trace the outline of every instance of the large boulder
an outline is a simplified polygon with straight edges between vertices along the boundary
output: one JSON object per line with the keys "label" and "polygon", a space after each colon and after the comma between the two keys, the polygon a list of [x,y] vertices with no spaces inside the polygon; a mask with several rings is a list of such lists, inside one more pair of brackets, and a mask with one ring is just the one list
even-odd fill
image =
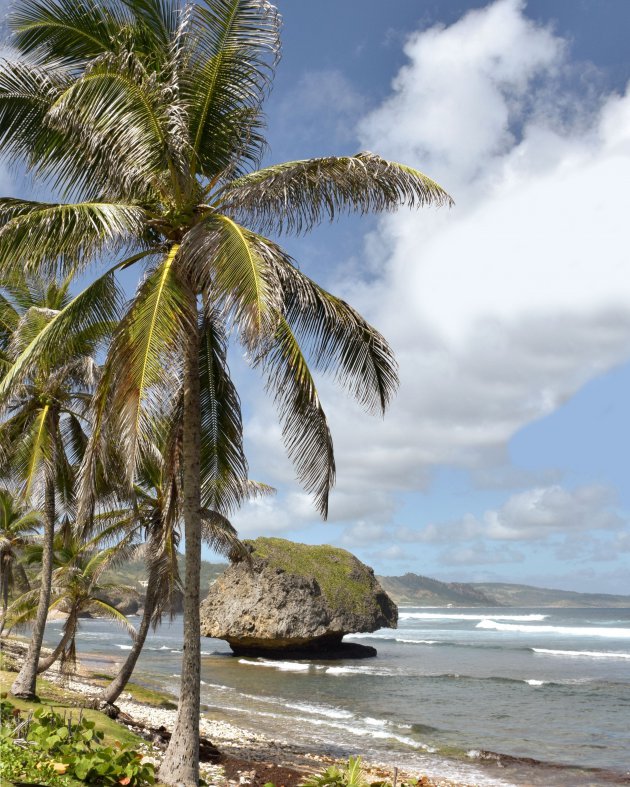
{"label": "large boulder", "polygon": [[252,560],[232,563],[213,585],[201,608],[201,629],[203,635],[226,640],[236,655],[262,655],[268,657],[298,656],[319,658],[362,657],[376,655],[376,649],[356,643],[342,643],[343,636],[348,633],[371,632],[384,627],[395,628],[397,624],[397,607],[380,586],[371,569],[345,550],[329,546],[310,546],[276,538],[260,538],[248,544]]}

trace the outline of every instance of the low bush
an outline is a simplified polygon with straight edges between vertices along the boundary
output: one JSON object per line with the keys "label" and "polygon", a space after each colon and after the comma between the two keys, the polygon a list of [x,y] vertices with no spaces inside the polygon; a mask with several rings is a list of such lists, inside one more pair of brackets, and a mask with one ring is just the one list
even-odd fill
{"label": "low bush", "polygon": [[80,712],[77,720],[44,707],[24,715],[8,701],[2,700],[0,704],[0,717],[2,724],[0,735],[0,784],[6,781],[27,781],[44,783],[53,787],[70,787],[79,783],[109,787],[120,784],[124,787],[142,787],[155,783],[153,764],[142,762],[142,755],[134,751],[104,745],[102,732],[97,729],[95,723],[84,718]]}

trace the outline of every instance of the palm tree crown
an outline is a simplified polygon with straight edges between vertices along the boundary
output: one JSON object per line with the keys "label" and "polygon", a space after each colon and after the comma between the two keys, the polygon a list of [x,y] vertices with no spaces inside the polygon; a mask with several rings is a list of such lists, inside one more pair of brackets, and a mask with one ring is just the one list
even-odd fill
{"label": "palm tree crown", "polygon": [[178,720],[160,776],[171,783],[197,784],[199,649],[199,555],[203,510],[224,511],[242,500],[247,478],[239,400],[227,367],[228,336],[236,336],[251,364],[261,370],[279,412],[285,445],[299,477],[325,518],[335,473],[332,439],[309,365],[334,375],[367,410],[383,412],[397,387],[396,363],[386,340],[354,310],[303,274],[270,234],[305,231],[341,213],[393,210],[402,205],[449,204],[450,198],[434,181],[412,168],[387,161],[371,153],[290,162],[258,169],[265,149],[263,104],[279,54],[279,14],[268,0],[22,0],[9,18],[18,57],[0,65],[0,144],[10,159],[27,163],[36,178],[55,188],[66,202],[46,203],[13,199],[0,199],[0,273],[22,268],[56,272],[107,260],[110,266],[52,320],[20,354],[0,385],[0,397],[64,337],[78,335],[117,314],[116,271],[139,263],[145,267],[141,280],[116,329],[93,406],[92,433],[82,470],[80,521],[88,519],[99,479],[108,476],[111,444],[124,459],[129,489],[154,438],[156,424],[169,419],[172,448],[168,466],[182,477],[186,551],[182,685]]}

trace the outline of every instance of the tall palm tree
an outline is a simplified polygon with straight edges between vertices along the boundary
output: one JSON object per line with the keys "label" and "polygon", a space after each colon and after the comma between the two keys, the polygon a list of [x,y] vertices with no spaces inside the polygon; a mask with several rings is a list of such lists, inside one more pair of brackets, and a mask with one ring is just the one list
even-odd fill
{"label": "tall palm tree", "polygon": [[[49,656],[40,660],[37,666],[37,674],[47,670],[60,658],[62,667],[68,664],[74,664],[76,655],[76,639],[82,614],[88,612],[94,612],[117,623],[135,640],[136,630],[119,609],[107,600],[108,591],[119,590],[121,585],[104,582],[101,577],[112,565],[128,557],[131,540],[128,534],[123,534],[122,539],[110,547],[102,548],[103,543],[113,535],[120,535],[120,529],[116,526],[110,527],[85,543],[66,526],[56,534],[54,559],[57,566],[53,572],[49,610],[60,609],[67,613],[60,640]],[[37,612],[38,591],[30,591],[18,597],[8,610],[7,622],[12,627],[19,626],[33,619]],[[30,549],[30,560],[41,562],[42,546]]]}
{"label": "tall palm tree", "polygon": [[27,374],[15,376],[13,370],[24,353],[72,301],[70,290],[71,274],[61,281],[31,275],[25,277],[19,269],[15,269],[0,278],[0,302],[4,327],[4,373],[0,380],[0,473],[18,483],[23,499],[42,502],[43,522],[43,547],[38,606],[27,656],[11,688],[13,695],[28,698],[36,697],[36,674],[50,599],[53,540],[59,505],[72,506],[75,469],[86,444],[84,425],[85,413],[96,378],[97,369],[92,356],[106,329],[106,323],[94,322],[89,328],[77,330],[38,358],[37,363],[30,366]]}
{"label": "tall palm tree", "polygon": [[2,617],[0,621],[0,634],[4,628],[9,595],[17,585],[23,593],[30,590],[30,584],[20,559],[25,547],[32,543],[32,538],[41,525],[41,515],[38,511],[24,507],[13,493],[7,489],[0,489],[0,596],[2,607]]}
{"label": "tall palm tree", "polygon": [[0,200],[0,272],[24,264],[40,270],[60,270],[71,264],[107,259],[114,264],[66,309],[12,367],[8,380],[17,379],[74,324],[88,325],[102,317],[105,301],[98,291],[109,286],[116,270],[142,261],[146,271],[114,337],[95,402],[93,433],[83,469],[84,518],[91,506],[92,479],[107,471],[103,454],[111,433],[124,444],[128,483],[132,485],[145,445],[151,438],[156,406],[176,390],[181,400],[183,515],[185,526],[184,654],[177,723],[159,775],[164,782],[198,784],[200,644],[199,639],[199,581],[202,510],[200,399],[208,397],[215,427],[208,467],[217,485],[228,471],[236,478],[247,479],[240,429],[235,429],[238,399],[233,397],[225,353],[228,330],[241,342],[252,365],[262,370],[279,411],[285,443],[298,475],[325,518],[335,471],[331,436],[307,360],[333,374],[367,410],[384,411],[397,386],[396,364],[386,340],[354,310],[303,274],[269,233],[306,232],[321,221],[349,211],[393,210],[402,205],[447,204],[451,199],[437,184],[418,171],[370,153],[290,162],[258,169],[265,147],[262,107],[279,53],[279,16],[268,0],[108,0],[23,0],[9,18],[17,57],[0,67],[0,144],[10,159],[27,162],[39,179],[56,187],[67,202],[47,203],[10,199]]}

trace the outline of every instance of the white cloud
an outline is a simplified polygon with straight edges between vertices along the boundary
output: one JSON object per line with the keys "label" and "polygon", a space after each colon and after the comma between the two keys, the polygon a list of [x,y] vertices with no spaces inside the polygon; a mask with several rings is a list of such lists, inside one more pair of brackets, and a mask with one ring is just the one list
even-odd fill
{"label": "white cloud", "polygon": [[[394,80],[391,97],[364,119],[359,128],[363,146],[425,170],[452,191],[457,203],[452,211],[401,211],[383,218],[366,242],[364,261],[341,274],[334,288],[366,314],[392,342],[400,362],[401,390],[385,420],[370,419],[325,384],[321,394],[330,416],[338,463],[338,486],[331,503],[331,519],[385,525],[395,517],[397,492],[427,489],[434,466],[449,464],[467,468],[481,478],[489,478],[496,467],[505,478],[508,441],[521,427],[552,412],[590,380],[630,357],[630,278],[627,274],[627,184],[630,180],[630,95],[598,96],[596,91],[572,92],[565,74],[573,69],[567,42],[527,18],[518,0],[500,0],[446,28],[440,26],[411,36],[404,49],[409,61]],[[254,454],[267,449],[270,426],[263,424]]]}
{"label": "white cloud", "polygon": [[[479,538],[498,541],[544,541],[557,534],[565,534],[570,537],[590,531],[607,530],[621,530],[627,522],[615,509],[616,497],[611,489],[598,485],[586,485],[570,491],[557,485],[532,489],[513,495],[500,508],[488,510],[479,518],[467,513],[460,521],[443,524],[431,524],[416,533],[416,540],[424,542],[449,542],[455,540],[466,541]],[[403,531],[400,537],[410,540],[409,531]]]}
{"label": "white cloud", "polygon": [[[525,18],[519,2],[503,0],[445,29],[439,28],[414,36],[405,48],[410,61],[395,81],[393,97],[362,122],[363,145],[421,168],[451,187],[458,204],[448,213],[402,211],[384,218],[367,248],[372,257],[371,271],[381,268],[382,277],[361,286],[342,280],[344,294],[366,312],[396,347],[401,367],[402,389],[384,423],[369,422],[345,403],[331,411],[339,449],[340,485],[345,489],[344,471],[351,467],[359,517],[370,508],[370,493],[416,488],[433,465],[453,463],[477,470],[505,464],[506,443],[520,427],[553,411],[589,380],[628,358],[630,345],[630,279],[627,275],[626,185],[630,178],[630,96],[611,96],[585,108],[582,95],[561,94],[556,101],[576,104],[574,125],[561,125],[551,110],[557,74],[566,66],[566,43]],[[365,456],[365,444],[388,472],[384,482]]]}

